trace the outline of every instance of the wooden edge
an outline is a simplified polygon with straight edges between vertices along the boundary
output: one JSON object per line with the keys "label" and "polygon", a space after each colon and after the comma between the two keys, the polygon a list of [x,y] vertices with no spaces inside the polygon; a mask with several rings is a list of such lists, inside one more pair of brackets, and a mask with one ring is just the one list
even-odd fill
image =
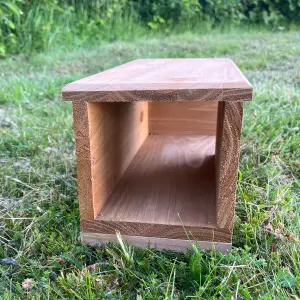
{"label": "wooden edge", "polygon": [[221,88],[182,89],[176,88],[178,89],[153,90],[149,89],[139,90],[128,90],[124,89],[122,90],[108,91],[86,90],[70,91],[65,88],[62,91],[61,98],[65,101],[77,101],[79,100],[89,102],[139,102],[137,101],[158,102],[183,101],[218,101],[235,102],[252,101],[253,91],[252,87],[243,88],[225,88],[221,87]]}
{"label": "wooden edge", "polygon": [[89,128],[90,128],[88,116],[88,105],[86,102],[76,101],[72,103],[73,107],[74,136],[75,137],[77,169],[78,189],[78,193],[80,213],[80,218],[88,219],[93,220],[96,213],[94,209],[92,190],[91,156],[90,141]]}
{"label": "wooden edge", "polygon": [[114,235],[116,231],[120,231],[124,236],[135,236],[152,237],[168,239],[177,239],[181,240],[192,239],[200,241],[210,241],[231,243],[232,239],[232,232],[226,228],[208,227],[204,228],[204,227],[187,226],[183,224],[172,225],[168,224],[145,223],[122,221],[104,221],[98,218],[94,220],[85,220],[81,219],[81,232],[101,234],[110,234]]}
{"label": "wooden edge", "polygon": [[[141,248],[154,248],[160,251],[165,250],[171,250],[177,252],[182,252],[186,253],[192,246],[194,244],[201,249],[208,250],[214,250],[224,253],[230,251],[232,247],[232,243],[226,243],[206,241],[185,240],[175,239],[162,238],[150,237],[134,236],[122,235],[122,239],[127,243]],[[94,245],[98,244],[105,245],[111,242],[118,243],[118,240],[116,234],[107,234],[91,233],[81,232],[80,235],[82,243],[88,245]]]}
{"label": "wooden edge", "polygon": [[238,67],[237,65],[232,59],[228,58],[227,58],[235,68],[240,75],[244,80],[246,84],[248,87],[253,89],[253,86],[252,85],[242,72]]}
{"label": "wooden edge", "polygon": [[234,223],[235,206],[238,175],[238,171],[240,152],[240,142],[242,126],[244,102],[225,102],[219,104],[219,111],[217,131],[217,143],[216,151],[217,167],[218,171],[217,176],[217,224],[219,228],[226,228],[232,230]]}

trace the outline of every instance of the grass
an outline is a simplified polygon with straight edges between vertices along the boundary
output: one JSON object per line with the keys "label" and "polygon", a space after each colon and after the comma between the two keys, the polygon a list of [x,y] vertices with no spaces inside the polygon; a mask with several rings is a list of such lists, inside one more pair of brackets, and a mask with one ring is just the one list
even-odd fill
{"label": "grass", "polygon": [[[200,35],[190,33],[162,38],[155,38],[126,42],[117,42],[81,48],[65,49],[55,49],[45,53],[11,57],[0,62],[0,125],[0,217],[0,299],[217,299],[300,299],[300,248],[299,241],[300,223],[299,178],[300,172],[299,135],[300,107],[300,38],[298,32],[256,32],[230,31],[224,33],[216,32]],[[79,238],[79,220],[74,145],[72,126],[71,104],[60,102],[60,89],[69,82],[131,60],[146,57],[232,57],[253,84],[255,92],[253,101],[246,104],[244,120],[239,173],[238,194],[232,252],[226,255],[218,253],[201,251],[195,247],[186,255],[169,252],[159,252],[150,249],[142,250],[122,244],[92,247],[81,245]]]}

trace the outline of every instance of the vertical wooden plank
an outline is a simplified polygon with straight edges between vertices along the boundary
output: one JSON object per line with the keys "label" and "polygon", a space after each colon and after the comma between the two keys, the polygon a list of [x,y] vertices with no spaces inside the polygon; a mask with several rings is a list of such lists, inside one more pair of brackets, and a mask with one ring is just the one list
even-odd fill
{"label": "vertical wooden plank", "polygon": [[131,161],[148,135],[148,102],[130,103],[91,103],[75,101],[73,105],[74,129],[76,145],[78,189],[81,220],[92,220],[96,217],[128,166]]}
{"label": "vertical wooden plank", "polygon": [[217,129],[216,158],[216,165],[217,173],[216,177],[217,183],[216,182],[217,190],[217,225],[221,228],[226,228],[232,230],[234,221],[235,204],[236,194],[237,176],[240,152],[240,140],[242,124],[243,110],[243,102],[220,102],[219,105]]}
{"label": "vertical wooden plank", "polygon": [[77,168],[78,191],[80,214],[80,219],[92,220],[94,217],[92,187],[91,159],[90,142],[89,129],[88,110],[88,106],[87,102],[81,102],[80,100],[72,102],[73,108],[74,132],[76,148]]}

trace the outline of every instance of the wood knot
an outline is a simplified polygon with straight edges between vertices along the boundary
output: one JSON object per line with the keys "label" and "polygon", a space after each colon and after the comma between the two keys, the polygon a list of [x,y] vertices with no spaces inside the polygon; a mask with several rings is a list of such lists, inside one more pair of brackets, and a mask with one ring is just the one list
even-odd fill
{"label": "wood knot", "polygon": [[140,116],[140,122],[144,122],[143,121],[144,114],[143,111],[141,111]]}

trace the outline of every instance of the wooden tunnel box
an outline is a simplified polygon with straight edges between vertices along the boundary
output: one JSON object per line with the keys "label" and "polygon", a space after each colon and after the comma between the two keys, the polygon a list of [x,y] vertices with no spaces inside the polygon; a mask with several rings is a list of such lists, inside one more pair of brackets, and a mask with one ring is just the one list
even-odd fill
{"label": "wooden tunnel box", "polygon": [[116,241],[116,231],[119,231],[126,241],[136,245],[183,251],[191,245],[190,241],[198,241],[199,247],[210,248],[214,245],[217,250],[225,251],[231,247],[231,242],[235,205],[236,189],[243,107],[243,102],[252,99],[252,87],[233,62],[229,59],[147,59],[134,61],[67,85],[63,90],[63,99],[73,101],[74,133],[75,131],[82,242],[89,243]]}

